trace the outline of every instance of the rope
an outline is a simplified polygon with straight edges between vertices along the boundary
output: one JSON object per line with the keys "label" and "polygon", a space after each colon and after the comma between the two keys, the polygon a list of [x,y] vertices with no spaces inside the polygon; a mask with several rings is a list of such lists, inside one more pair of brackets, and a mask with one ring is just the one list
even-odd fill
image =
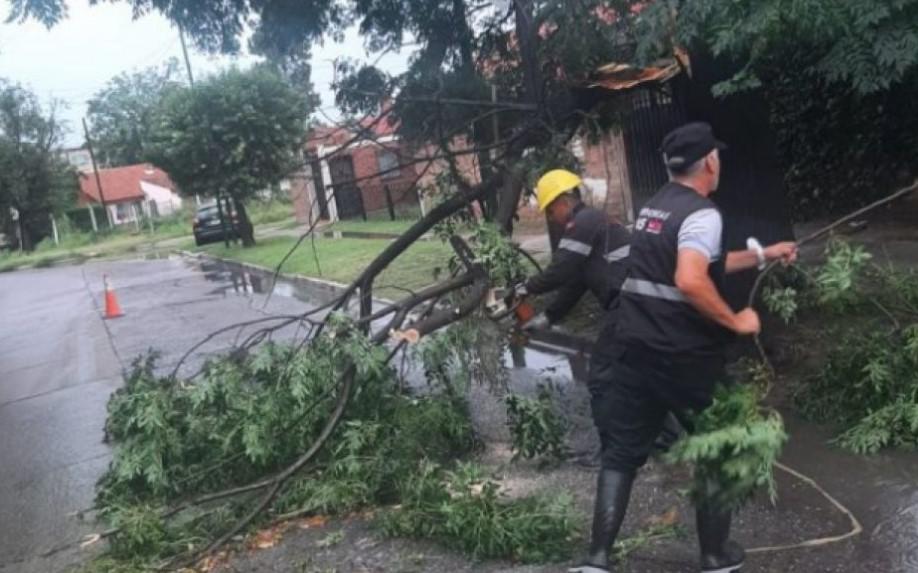
{"label": "rope", "polygon": [[814,488],[819,493],[827,500],[840,512],[849,518],[851,530],[842,535],[813,539],[797,543],[784,545],[760,547],[748,549],[745,553],[752,554],[769,553],[794,549],[823,546],[844,541],[859,535],[863,532],[863,527],[853,513],[830,494],[813,479],[783,464],[776,462],[776,467]]}
{"label": "rope", "polygon": [[[774,465],[779,469],[805,483],[814,489],[849,519],[851,529],[846,533],[841,535],[812,539],[797,543],[783,545],[752,548],[747,550],[748,554],[770,553],[795,549],[824,546],[841,542],[860,535],[863,531],[863,526],[852,512],[829,493],[813,479],[777,461]],[[798,247],[812,242],[830,233],[837,228],[857,218],[878,208],[889,204],[918,190],[918,179],[911,185],[901,189],[858,210],[804,237],[797,242]],[[757,278],[750,295],[748,306],[752,307],[766,276],[779,265],[777,261],[771,263]],[[776,373],[765,352],[758,334],[754,338],[761,358],[771,374],[768,388],[765,393],[767,395],[771,388],[771,379]]]}

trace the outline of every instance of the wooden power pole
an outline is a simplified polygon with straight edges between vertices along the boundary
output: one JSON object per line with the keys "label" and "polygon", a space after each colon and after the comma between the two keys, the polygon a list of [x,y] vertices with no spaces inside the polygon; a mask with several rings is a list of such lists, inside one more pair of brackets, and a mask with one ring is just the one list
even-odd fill
{"label": "wooden power pole", "polygon": [[90,156],[93,170],[102,206],[105,213],[109,228],[113,228],[112,218],[107,206],[94,152],[91,138],[85,118],[82,118],[86,142]]}
{"label": "wooden power pole", "polygon": [[183,29],[180,24],[179,31],[180,41],[185,63],[188,77],[191,87],[194,87],[194,79],[191,65],[188,53],[185,39]]}

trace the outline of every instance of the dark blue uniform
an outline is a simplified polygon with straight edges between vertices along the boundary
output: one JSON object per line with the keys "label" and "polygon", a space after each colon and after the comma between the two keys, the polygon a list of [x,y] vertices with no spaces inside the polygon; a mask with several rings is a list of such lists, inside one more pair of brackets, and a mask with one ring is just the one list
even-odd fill
{"label": "dark blue uniform", "polygon": [[[613,323],[606,327],[597,345],[591,366],[590,387],[593,394],[593,413],[603,446],[603,468],[632,473],[644,464],[669,412],[676,414],[685,426],[689,412],[698,412],[710,405],[714,387],[725,380],[723,348],[732,337],[730,332],[700,314],[685,298],[675,284],[679,236],[682,223],[691,215],[703,209],[716,209],[712,201],[675,182],[662,188],[641,211],[633,233],[627,278],[623,283]],[[723,284],[726,257],[722,256],[708,267],[713,281],[719,290]]]}
{"label": "dark blue uniform", "polygon": [[625,277],[630,238],[628,231],[622,226],[611,222],[605,212],[580,204],[574,208],[574,218],[567,226],[549,267],[540,274],[529,279],[525,285],[530,294],[537,295],[558,290],[558,295],[544,312],[551,323],[556,323],[572,309],[587,290],[594,294],[602,308],[608,308],[617,296]]}

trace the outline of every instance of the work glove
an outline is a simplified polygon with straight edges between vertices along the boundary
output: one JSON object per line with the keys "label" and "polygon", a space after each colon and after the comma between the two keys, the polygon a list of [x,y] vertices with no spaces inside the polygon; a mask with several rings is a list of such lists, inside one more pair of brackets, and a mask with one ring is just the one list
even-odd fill
{"label": "work glove", "polygon": [[550,321],[546,314],[543,312],[538,314],[521,326],[522,330],[528,332],[542,330],[549,330],[552,326]]}

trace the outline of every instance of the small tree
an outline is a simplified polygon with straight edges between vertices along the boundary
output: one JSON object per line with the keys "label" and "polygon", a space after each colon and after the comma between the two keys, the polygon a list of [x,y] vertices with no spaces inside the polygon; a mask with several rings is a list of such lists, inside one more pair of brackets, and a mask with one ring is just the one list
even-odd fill
{"label": "small tree", "polygon": [[153,67],[132,74],[124,73],[115,77],[88,102],[88,114],[92,124],[96,156],[101,164],[112,166],[136,164],[146,160],[145,152],[148,145],[152,128],[152,116],[159,102],[169,91],[180,87],[177,77],[178,61],[173,59],[160,67]]}
{"label": "small tree", "polygon": [[277,184],[296,167],[300,149],[306,137],[306,124],[309,111],[303,104],[303,98],[282,79],[264,67],[255,67],[246,71],[233,68],[199,83],[194,88],[175,91],[166,95],[157,109],[147,155],[153,162],[165,169],[184,192],[189,194],[226,195],[231,198],[239,218],[239,231],[244,246],[255,245],[252,225],[246,213],[245,202],[261,190]]}
{"label": "small tree", "polygon": [[61,211],[75,200],[77,189],[75,173],[53,150],[63,136],[63,127],[56,119],[53,109],[46,114],[34,94],[20,86],[0,80],[0,211],[9,225],[13,219],[8,215],[13,208],[18,214],[18,221],[14,228],[6,231],[18,231],[20,247],[30,252],[42,238],[48,235],[50,228],[49,216],[52,212]]}

